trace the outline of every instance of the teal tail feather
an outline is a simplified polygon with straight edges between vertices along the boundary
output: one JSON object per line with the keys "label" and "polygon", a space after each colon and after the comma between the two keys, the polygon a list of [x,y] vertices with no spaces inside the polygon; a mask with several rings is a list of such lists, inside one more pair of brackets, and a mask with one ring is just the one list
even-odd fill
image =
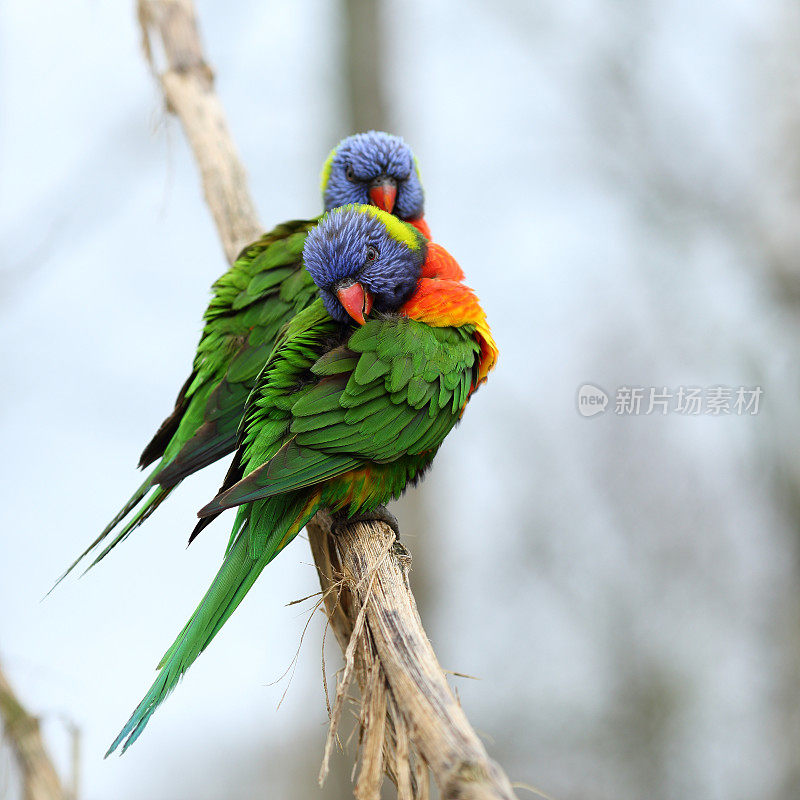
{"label": "teal tail feather", "polygon": [[[222,565],[202,600],[175,641],[158,664],[159,675],[107,752],[106,757],[122,745],[121,755],[138,739],[154,712],[175,688],[186,671],[213,639],[238,606],[268,563],[295,537],[318,508],[318,497],[301,497],[298,492],[293,498],[274,498],[240,507],[233,530],[234,541],[228,548]],[[251,527],[262,528],[266,522],[279,524],[267,528],[268,534],[262,538],[251,534]],[[258,546],[254,548],[253,539],[258,539]]]}

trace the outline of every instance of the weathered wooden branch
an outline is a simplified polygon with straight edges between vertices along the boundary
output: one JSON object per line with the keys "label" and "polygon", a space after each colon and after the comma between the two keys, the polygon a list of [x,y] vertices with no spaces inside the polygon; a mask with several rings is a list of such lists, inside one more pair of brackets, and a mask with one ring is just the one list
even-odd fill
{"label": "weathered wooden branch", "polygon": [[[388,774],[397,787],[399,800],[427,799],[429,767],[444,800],[509,800],[515,797],[506,775],[489,757],[449,687],[422,626],[408,581],[409,555],[396,541],[392,530],[381,523],[339,525],[334,536],[327,515],[319,514],[307,529],[319,576],[328,619],[347,662],[332,711],[331,734],[320,779],[324,779],[328,757],[350,680],[355,678],[361,691],[361,765],[354,793],[359,800],[379,800],[382,773]],[[233,260],[239,249],[262,233],[247,187],[245,176],[213,86],[213,73],[204,59],[191,0],[138,0],[145,52],[160,81],[169,109],[179,117],[200,169],[205,195],[229,261]],[[154,46],[164,50],[164,70],[155,67]]]}
{"label": "weathered wooden branch", "polygon": [[0,718],[3,724],[3,732],[10,745],[21,774],[24,800],[66,800],[67,795],[44,745],[40,732],[38,719],[27,711],[17,698],[2,668],[0,668]]}
{"label": "weathered wooden branch", "polygon": [[230,263],[244,246],[259,237],[262,231],[248,187],[246,174],[233,142],[222,106],[214,89],[213,72],[205,60],[198,32],[194,7],[190,0],[139,0],[138,14],[142,32],[143,47],[149,64],[158,78],[169,110],[179,118],[199,167],[205,198],[214,219],[227,258]]}
{"label": "weathered wooden branch", "polygon": [[[500,767],[490,759],[449,687],[420,620],[408,580],[411,558],[389,527],[382,523],[338,525],[334,536],[330,531],[330,520],[320,513],[308,527],[309,538],[320,575],[329,618],[340,645],[349,641],[357,613],[365,607],[368,632],[365,676],[361,686],[364,705],[369,703],[371,692],[366,679],[377,664],[386,679],[386,688],[393,705],[405,724],[413,751],[430,767],[444,800],[492,800],[515,797],[510,784]],[[426,797],[419,786],[412,796]],[[337,593],[335,588],[342,583],[346,592]]]}

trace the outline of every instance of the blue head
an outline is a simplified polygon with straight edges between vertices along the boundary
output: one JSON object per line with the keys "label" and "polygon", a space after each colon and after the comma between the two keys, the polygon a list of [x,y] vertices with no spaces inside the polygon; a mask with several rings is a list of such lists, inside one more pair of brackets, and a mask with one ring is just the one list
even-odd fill
{"label": "blue head", "polygon": [[389,312],[397,310],[413,292],[419,279],[427,248],[425,239],[419,231],[376,207],[361,204],[345,206],[328,212],[308,235],[304,247],[305,265],[319,289],[327,311],[338,322],[347,322],[351,318],[362,324],[371,310]]}
{"label": "blue head", "polygon": [[340,142],[330,154],[323,167],[321,189],[326,210],[349,204],[372,204],[404,220],[414,220],[424,216],[424,195],[413,153],[403,139],[383,132],[370,131],[347,137]]}

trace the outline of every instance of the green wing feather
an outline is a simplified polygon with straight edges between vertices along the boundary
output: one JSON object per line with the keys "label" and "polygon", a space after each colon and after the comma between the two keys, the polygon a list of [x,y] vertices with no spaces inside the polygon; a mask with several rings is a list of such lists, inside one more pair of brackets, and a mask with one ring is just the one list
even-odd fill
{"label": "green wing feather", "polygon": [[154,512],[184,478],[235,450],[237,433],[247,398],[281,331],[295,314],[307,307],[318,294],[312,280],[302,265],[302,250],[307,234],[319,219],[291,221],[280,225],[244,249],[233,265],[212,287],[213,295],[204,316],[205,324],[194,361],[192,373],[180,391],[174,409],[142,453],[139,466],[145,467],[158,462],[141,485],[109,524],[60,578],[59,582],[83,559],[103,544],[112,533],[117,533],[89,566],[94,565]]}
{"label": "green wing feather", "polygon": [[[314,324],[313,308],[295,318],[292,339],[275,351],[250,399],[243,438],[245,478],[223,492],[201,511],[201,516],[217,513],[224,509],[322,483],[366,466],[398,464],[397,475],[407,476],[409,466],[428,464],[446,435],[458,421],[469,392],[479,351],[471,326],[435,328],[413,320],[396,317],[370,320],[351,334],[345,343],[324,352],[314,348],[315,343],[331,340],[330,323]],[[301,386],[291,384],[299,363],[308,372]],[[391,499],[374,497],[369,505],[378,505]],[[334,484],[330,498],[343,491]]]}

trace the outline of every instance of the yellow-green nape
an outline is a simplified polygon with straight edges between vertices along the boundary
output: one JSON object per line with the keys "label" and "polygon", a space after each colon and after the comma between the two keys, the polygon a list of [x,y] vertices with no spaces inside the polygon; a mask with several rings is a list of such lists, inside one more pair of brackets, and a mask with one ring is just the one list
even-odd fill
{"label": "yellow-green nape", "polygon": [[414,166],[414,167],[417,177],[421,185],[421,175],[418,158],[414,155],[413,157],[412,155]]}
{"label": "yellow-green nape", "polygon": [[324,195],[327,185],[329,181],[334,158],[338,147],[338,145],[331,150],[331,151],[323,165],[320,179],[321,181],[321,190]]}
{"label": "yellow-green nape", "polygon": [[380,220],[387,229],[391,237],[415,251],[420,249],[421,245],[421,241],[415,228],[389,213],[375,206],[354,204],[351,207],[360,213],[370,214]]}

